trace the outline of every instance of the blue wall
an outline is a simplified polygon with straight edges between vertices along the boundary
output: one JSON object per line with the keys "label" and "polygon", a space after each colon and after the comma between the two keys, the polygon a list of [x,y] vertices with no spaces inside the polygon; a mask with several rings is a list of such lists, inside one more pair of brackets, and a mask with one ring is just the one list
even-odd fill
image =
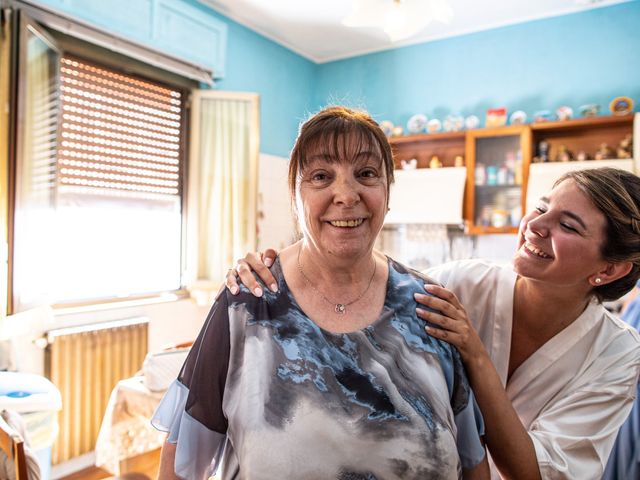
{"label": "blue wall", "polygon": [[510,112],[519,109],[526,110],[530,120],[535,111],[569,105],[577,112],[577,107],[586,103],[599,103],[606,114],[610,100],[619,95],[631,96],[638,106],[640,96],[640,2],[633,2],[595,9],[580,13],[530,22],[324,64],[320,66],[319,77],[315,92],[316,107],[337,100],[366,108],[379,120],[387,119],[404,126],[411,115],[419,112],[443,120],[449,113],[476,114],[484,121],[486,108],[505,106]]}

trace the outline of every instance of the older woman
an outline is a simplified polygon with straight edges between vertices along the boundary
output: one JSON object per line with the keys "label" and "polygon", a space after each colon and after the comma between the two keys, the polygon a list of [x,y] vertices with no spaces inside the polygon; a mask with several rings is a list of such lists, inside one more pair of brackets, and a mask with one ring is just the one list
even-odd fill
{"label": "older woman", "polygon": [[423,289],[425,278],[372,250],[387,210],[389,186],[394,176],[390,146],[376,123],[366,114],[339,107],[323,110],[303,125],[291,156],[289,180],[303,239],[280,253],[271,270],[279,291],[256,298],[245,289],[236,298],[225,289],[219,295],[180,374],[163,399],[152,421],[157,427],[170,432],[161,457],[161,478],[208,478],[224,454],[222,478],[285,479],[389,479],[459,478],[462,472],[469,477],[488,478],[488,463],[480,440],[481,420],[476,417],[473,399],[459,355],[448,343],[427,335],[413,305],[413,295]]}
{"label": "older woman", "polygon": [[[430,334],[454,345],[459,349],[485,421],[486,441],[493,461],[492,474],[494,478],[528,479],[599,479],[620,426],[628,414],[634,400],[640,365],[640,338],[636,332],[604,309],[601,302],[618,298],[633,288],[640,275],[640,178],[623,171],[608,168],[569,173],[560,179],[547,197],[541,198],[535,210],[525,217],[520,226],[518,247],[511,267],[494,265],[477,260],[455,262],[432,269],[427,272],[447,288],[427,286],[428,295],[416,294],[416,299],[430,310],[418,309],[419,316],[438,328],[426,327]],[[250,254],[240,263],[241,277],[248,287],[256,283],[247,267],[252,265],[268,285],[271,281],[258,255]],[[228,275],[229,288],[237,288],[234,276]]]}

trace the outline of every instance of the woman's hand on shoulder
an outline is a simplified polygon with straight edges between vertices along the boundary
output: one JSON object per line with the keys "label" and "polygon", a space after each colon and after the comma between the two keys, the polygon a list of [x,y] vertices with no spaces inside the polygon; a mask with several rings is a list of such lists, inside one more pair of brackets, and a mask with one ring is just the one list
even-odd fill
{"label": "woman's hand on shoulder", "polygon": [[238,276],[241,283],[251,291],[256,297],[261,297],[263,293],[262,288],[258,282],[256,276],[264,282],[273,292],[277,292],[278,289],[276,280],[269,269],[273,264],[277,255],[277,251],[268,247],[261,255],[259,252],[250,252],[246,254],[244,258],[237,260],[236,264],[233,269],[228,270],[225,280],[225,285],[234,296],[239,292]]}
{"label": "woman's hand on shoulder", "polygon": [[426,326],[425,329],[429,335],[447,342],[456,347],[460,353],[463,361],[469,366],[468,363],[487,355],[481,340],[470,321],[467,312],[453,292],[443,287],[432,285],[425,285],[425,289],[430,295],[419,293],[413,294],[417,302],[435,311],[427,310],[418,306],[416,310],[418,317],[435,326]]}

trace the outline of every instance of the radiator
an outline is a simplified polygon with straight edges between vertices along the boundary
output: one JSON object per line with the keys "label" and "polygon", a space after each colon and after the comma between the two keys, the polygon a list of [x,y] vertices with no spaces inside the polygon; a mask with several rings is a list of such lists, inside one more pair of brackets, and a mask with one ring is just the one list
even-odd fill
{"label": "radiator", "polygon": [[61,391],[62,399],[62,409],[59,415],[60,431],[53,450],[53,463],[57,464],[94,450],[96,439],[111,391],[118,381],[132,376],[140,369],[148,349],[148,320],[143,317],[120,320],[77,327],[63,328],[47,332],[48,345],[45,354],[45,364],[46,374]]}

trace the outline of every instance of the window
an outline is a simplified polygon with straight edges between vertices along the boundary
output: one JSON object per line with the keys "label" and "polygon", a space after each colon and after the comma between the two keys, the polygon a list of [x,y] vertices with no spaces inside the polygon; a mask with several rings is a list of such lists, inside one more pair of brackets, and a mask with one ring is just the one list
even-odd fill
{"label": "window", "polygon": [[62,303],[136,295],[178,289],[181,285],[182,255],[182,197],[185,126],[185,94],[180,89],[59,52],[53,39],[34,25],[25,30],[32,40],[23,43],[19,109],[24,120],[20,125],[13,234],[13,311],[20,311],[41,303]]}

